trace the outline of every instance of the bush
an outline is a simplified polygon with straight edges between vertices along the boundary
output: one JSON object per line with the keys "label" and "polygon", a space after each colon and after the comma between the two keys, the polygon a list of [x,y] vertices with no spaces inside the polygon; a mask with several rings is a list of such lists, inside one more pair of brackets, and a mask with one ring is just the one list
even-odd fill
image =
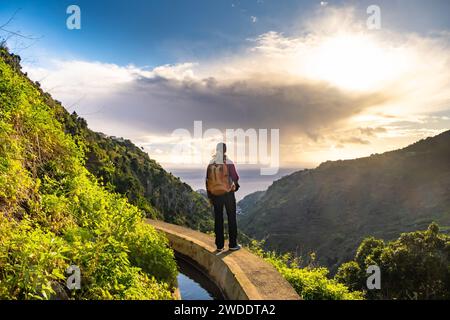
{"label": "bush", "polygon": [[34,227],[30,221],[23,219],[20,223],[9,221],[2,215],[0,215],[0,252],[0,299],[49,299],[54,293],[52,286],[53,282],[61,282],[65,281],[64,271],[68,266],[68,262],[64,254],[70,249],[65,242],[50,232],[45,232],[38,227]]}
{"label": "bush", "polygon": [[344,264],[339,269],[335,278],[353,289],[366,290],[366,280],[367,276],[365,272],[370,265],[379,265],[381,272],[381,290],[371,290],[366,293],[368,297],[374,299],[450,299],[450,236],[440,233],[438,224],[432,223],[427,230],[401,234],[400,238],[386,244],[381,240],[370,238],[364,240],[358,249],[354,261]]}
{"label": "bush", "polygon": [[[4,58],[11,56],[4,49],[0,49],[0,256],[0,299],[45,299],[58,298],[91,299],[171,299],[177,272],[174,256],[164,237],[153,228],[143,222],[144,213],[120,195],[108,192],[84,166],[84,146],[65,133],[61,123],[56,120],[58,110],[44,103],[48,97]],[[66,268],[71,265],[77,265],[81,272],[82,290],[66,291]]]}
{"label": "bush", "polygon": [[280,273],[292,286],[301,297],[306,300],[358,300],[363,299],[363,293],[356,291],[352,292],[344,285],[333,279],[328,278],[329,271],[325,268],[321,267],[315,267],[311,265],[303,268],[300,267],[300,262],[289,254],[281,255],[274,252],[267,252],[262,249],[263,242],[252,241],[250,245],[250,250],[274,266]]}

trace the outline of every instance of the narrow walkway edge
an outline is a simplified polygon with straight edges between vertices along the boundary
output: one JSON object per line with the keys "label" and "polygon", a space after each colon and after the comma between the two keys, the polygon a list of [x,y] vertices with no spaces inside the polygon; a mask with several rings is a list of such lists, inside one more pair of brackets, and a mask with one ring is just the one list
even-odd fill
{"label": "narrow walkway edge", "polygon": [[235,300],[300,300],[299,296],[286,280],[278,273],[274,267],[245,249],[234,252],[226,251],[218,255],[214,252],[215,248],[214,239],[210,236],[206,234],[180,226],[171,224],[156,220],[145,219],[147,222],[166,235],[173,250],[181,254],[189,257],[200,265],[216,284],[226,295],[228,299]]}

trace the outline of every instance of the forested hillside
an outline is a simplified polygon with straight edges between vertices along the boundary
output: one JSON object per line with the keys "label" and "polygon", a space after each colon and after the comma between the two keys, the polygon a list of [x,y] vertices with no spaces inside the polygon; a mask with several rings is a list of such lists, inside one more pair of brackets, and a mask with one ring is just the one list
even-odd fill
{"label": "forested hillside", "polygon": [[[173,252],[168,246],[167,240],[143,221],[143,211],[128,202],[122,195],[108,191],[85,167],[85,158],[89,148],[88,141],[79,136],[66,133],[68,125],[59,121],[65,112],[59,104],[49,103],[50,97],[45,94],[20,71],[20,57],[11,54],[4,48],[0,48],[0,252],[0,299],[65,299],[70,297],[78,299],[171,299],[177,273]],[[72,265],[78,267],[81,273],[81,289],[70,291],[66,288],[67,268]],[[147,209],[154,214],[158,211],[149,204]]]}
{"label": "forested hillside", "polygon": [[[65,132],[71,135],[78,146],[84,151],[86,168],[99,179],[108,189],[125,195],[131,203],[144,210],[148,217],[162,219],[168,222],[174,223],[205,231],[212,231],[212,216],[208,202],[188,185],[166,171],[155,161],[149,158],[148,154],[136,146],[131,141],[121,138],[109,137],[101,133],[94,132],[88,128],[86,120],[80,117],[75,113],[69,114],[61,103],[53,98],[47,93],[40,89],[40,84],[27,80],[28,84],[34,87],[40,94],[43,100],[52,110],[55,116],[63,126]],[[21,73],[20,56],[7,54],[7,59],[16,72]]]}
{"label": "forested hillside", "polygon": [[148,154],[143,151],[128,140],[109,137],[93,131],[88,128],[85,120],[74,113],[70,115],[64,110],[60,116],[67,132],[71,134],[76,140],[81,142],[85,149],[86,157],[86,168],[97,177],[110,189],[126,196],[130,202],[146,212],[147,217],[160,219],[173,223],[204,231],[209,231],[213,229],[211,209],[206,199],[196,192],[188,185],[166,171],[155,161],[149,158]]}
{"label": "forested hillside", "polygon": [[330,267],[334,272],[340,264],[352,258],[359,244],[365,237],[372,236],[386,240],[396,239],[402,232],[425,230],[432,221],[438,222],[444,233],[450,229],[450,130],[435,137],[423,140],[403,149],[353,160],[327,162],[312,170],[305,170],[294,173],[275,182],[262,196],[253,197],[254,201],[249,204],[250,195],[242,207],[246,208],[241,217],[240,226],[249,236],[259,239],[265,239],[266,247],[282,252],[291,252],[304,257],[314,251],[320,264]]}

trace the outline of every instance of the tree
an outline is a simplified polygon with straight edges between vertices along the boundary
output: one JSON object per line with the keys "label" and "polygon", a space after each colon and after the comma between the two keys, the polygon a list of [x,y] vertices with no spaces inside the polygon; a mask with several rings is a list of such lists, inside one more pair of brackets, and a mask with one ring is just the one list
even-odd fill
{"label": "tree", "polygon": [[[385,245],[383,241],[373,238],[368,238],[363,241],[358,249],[354,260],[340,266],[335,279],[345,284],[351,289],[365,291],[368,298],[381,299],[450,299],[450,236],[439,232],[439,226],[433,222],[426,231],[419,231],[403,234],[396,240]],[[368,291],[366,287],[366,268],[371,265],[378,265],[381,270],[381,289]]]}

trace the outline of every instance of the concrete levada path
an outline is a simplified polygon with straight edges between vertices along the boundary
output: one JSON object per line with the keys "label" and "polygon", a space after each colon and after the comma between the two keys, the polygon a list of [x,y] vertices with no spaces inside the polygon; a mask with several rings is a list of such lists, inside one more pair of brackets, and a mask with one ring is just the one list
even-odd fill
{"label": "concrete levada path", "polygon": [[279,274],[273,266],[261,259],[244,248],[238,251],[223,251],[218,254],[215,250],[215,244],[212,236],[180,226],[171,224],[156,220],[147,219],[146,221],[158,230],[166,235],[169,240],[171,246],[176,253],[189,259],[198,265],[206,275],[220,288],[227,299],[234,300],[300,300],[299,296],[286,280]]}

